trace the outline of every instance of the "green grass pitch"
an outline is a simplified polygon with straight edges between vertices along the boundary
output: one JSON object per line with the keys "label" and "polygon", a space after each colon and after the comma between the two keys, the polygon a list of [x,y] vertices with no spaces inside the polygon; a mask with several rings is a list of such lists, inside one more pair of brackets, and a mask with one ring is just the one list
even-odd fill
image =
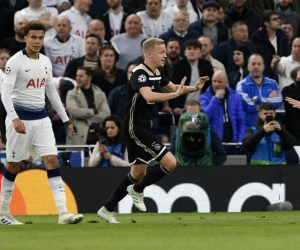
{"label": "green grass pitch", "polygon": [[18,220],[27,224],[20,226],[8,226],[0,225],[0,250],[20,250],[41,250],[45,249],[58,250],[82,250],[98,249],[113,250],[142,250],[146,249],[153,250],[184,250],[205,249],[218,250],[253,250],[300,249],[300,210],[290,212],[254,212],[232,213],[211,213],[207,214],[193,213],[175,213],[167,214],[145,213],[136,213],[117,216],[117,220],[122,224],[108,224],[94,214],[84,214],[85,218],[82,223],[74,225],[57,225],[57,216],[15,216]]}

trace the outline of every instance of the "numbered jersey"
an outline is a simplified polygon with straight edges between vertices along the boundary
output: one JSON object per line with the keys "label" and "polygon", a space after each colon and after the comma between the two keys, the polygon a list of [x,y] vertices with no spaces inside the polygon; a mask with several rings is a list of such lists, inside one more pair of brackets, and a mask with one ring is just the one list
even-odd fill
{"label": "numbered jersey", "polygon": [[56,77],[63,76],[66,67],[69,62],[75,58],[81,57],[85,55],[85,43],[84,39],[80,37],[75,35],[71,35],[66,42],[61,41],[57,36],[53,36],[45,39],[44,46],[45,53],[47,57],[49,57],[53,67],[53,75]]}
{"label": "numbered jersey", "polygon": [[33,59],[27,56],[25,49],[24,49],[10,58],[7,62],[4,74],[3,85],[13,85],[12,100],[15,110],[21,119],[25,119],[33,116],[41,118],[47,116],[45,109],[45,84],[52,84],[52,68],[50,59],[40,53],[38,59]]}

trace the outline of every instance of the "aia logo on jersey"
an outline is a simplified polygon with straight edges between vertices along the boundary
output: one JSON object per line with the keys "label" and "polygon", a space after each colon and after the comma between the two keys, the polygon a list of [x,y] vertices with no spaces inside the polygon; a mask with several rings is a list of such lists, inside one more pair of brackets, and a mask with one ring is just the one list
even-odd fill
{"label": "aia logo on jersey", "polygon": [[66,65],[72,60],[75,58],[72,56],[64,56],[62,57],[58,56],[55,61],[55,64],[59,64]]}
{"label": "aia logo on jersey", "polygon": [[80,37],[85,38],[86,37],[86,33],[88,33],[83,31],[77,30],[75,33],[75,35],[82,36]]}
{"label": "aia logo on jersey", "polygon": [[45,86],[45,79],[44,77],[41,81],[38,77],[36,80],[36,82],[34,79],[30,79],[26,87],[27,88],[41,88]]}

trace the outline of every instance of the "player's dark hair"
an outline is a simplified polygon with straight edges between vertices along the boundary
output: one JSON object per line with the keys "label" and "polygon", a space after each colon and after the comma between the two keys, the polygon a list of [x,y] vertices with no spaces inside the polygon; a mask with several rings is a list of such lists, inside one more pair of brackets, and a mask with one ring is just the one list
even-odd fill
{"label": "player's dark hair", "polygon": [[184,44],[185,48],[189,47],[198,48],[201,50],[202,48],[202,44],[196,39],[190,39],[192,40],[187,40]]}
{"label": "player's dark hair", "polygon": [[93,33],[91,33],[86,36],[86,40],[91,37],[95,38],[96,40],[97,38],[98,44],[98,45],[102,46],[102,42],[99,36]]}
{"label": "player's dark hair", "polygon": [[24,29],[24,33],[26,37],[27,36],[30,30],[44,30],[42,31],[46,32],[46,27],[41,21],[35,20],[31,20],[33,21],[29,21],[26,25]]}
{"label": "player's dark hair", "polygon": [[275,111],[275,107],[273,103],[267,102],[266,103],[262,103],[257,107],[259,108],[257,108],[260,113],[262,110],[271,110]]}
{"label": "player's dark hair", "polygon": [[84,66],[80,66],[76,69],[79,70],[84,70],[86,73],[86,75],[91,76],[93,76],[93,70],[89,67]]}

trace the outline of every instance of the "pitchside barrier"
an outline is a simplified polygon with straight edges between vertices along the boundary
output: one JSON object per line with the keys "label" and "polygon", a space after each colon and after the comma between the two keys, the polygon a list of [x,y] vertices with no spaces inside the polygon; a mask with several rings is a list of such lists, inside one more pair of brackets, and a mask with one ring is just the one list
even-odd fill
{"label": "pitchside barrier", "polygon": [[[167,176],[157,183],[145,188],[145,202],[148,212],[168,213],[175,212],[201,212],[205,213],[226,211],[230,212],[253,211],[265,211],[268,205],[284,201],[290,201],[295,211],[300,209],[299,194],[300,166],[237,166],[215,166],[177,167],[173,173]],[[66,168],[61,168],[61,172],[65,185],[69,211],[76,213],[95,213],[106,201],[118,183],[129,171],[129,167],[89,168]],[[13,214],[56,214],[57,212],[48,184],[46,171],[41,168],[23,170],[16,179],[14,196],[10,207]],[[137,211],[133,206],[131,198],[127,195],[116,208],[117,213],[131,213]],[[5,169],[0,168],[0,177]]]}

